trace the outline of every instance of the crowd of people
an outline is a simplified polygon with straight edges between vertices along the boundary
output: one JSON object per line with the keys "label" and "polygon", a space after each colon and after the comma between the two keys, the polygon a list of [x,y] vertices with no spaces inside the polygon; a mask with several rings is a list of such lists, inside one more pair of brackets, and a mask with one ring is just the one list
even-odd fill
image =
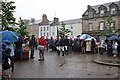
{"label": "crowd of people", "polygon": [[[111,40],[105,39],[107,40],[100,42],[102,43],[97,44],[97,43],[95,39],[88,40],[76,38],[77,39],[71,39],[73,38],[68,39],[67,35],[65,38],[58,38],[58,37],[55,39],[54,40],[52,36],[50,39],[44,39],[44,36],[41,36],[41,38],[36,39],[36,42],[34,42],[35,47],[36,46],[41,45],[41,48],[42,50],[42,45],[45,48],[43,51],[41,50],[40,51],[42,54],[43,52],[42,57],[43,55],[44,57],[44,52],[46,48],[47,51],[53,52],[51,51],[56,51],[58,55],[60,55],[64,56],[65,54],[68,55],[70,51],[71,53],[72,51],[74,52],[89,53],[96,54],[98,53],[103,54],[105,53],[110,56],[118,56],[120,53],[120,41],[115,39],[116,40]],[[39,61],[41,61],[40,59],[42,58],[40,58]],[[44,61],[44,58],[43,59]]]}
{"label": "crowd of people", "polygon": [[34,34],[33,36],[32,34],[32,36],[25,39],[19,36],[19,37],[18,41],[13,44],[8,41],[4,42],[2,42],[0,43],[2,46],[2,60],[3,74],[4,72],[3,76],[4,78],[7,74],[7,77],[11,77],[9,76],[11,72],[9,71],[14,71],[14,63],[16,59],[16,55],[19,53],[21,58],[20,58],[22,62],[23,58],[23,53],[22,44],[27,44],[30,49],[30,59],[34,59],[35,58],[34,53],[35,53],[35,49],[39,50],[39,57],[38,61],[44,61],[45,59],[44,54],[46,49],[46,51],[48,51],[53,52],[51,51],[56,51],[56,52],[58,56],[62,55],[63,56],[67,55],[71,52],[80,52],[84,54],[87,53],[97,54],[98,53],[104,54],[105,53],[109,55],[110,56],[118,56],[120,53],[120,41],[118,40],[111,40],[105,39],[107,40],[103,41],[99,44],[97,44],[97,43],[94,39],[90,40],[80,39],[79,38],[73,39],[72,38],[68,39],[67,35],[65,38],[60,38],[58,37],[55,39],[54,40],[52,36],[50,39],[45,39],[44,36],[41,36],[41,37],[37,39]]}

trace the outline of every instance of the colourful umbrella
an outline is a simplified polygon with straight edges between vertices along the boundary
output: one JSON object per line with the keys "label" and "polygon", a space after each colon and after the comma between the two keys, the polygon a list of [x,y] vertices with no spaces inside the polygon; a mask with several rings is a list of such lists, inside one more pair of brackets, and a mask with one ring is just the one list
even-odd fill
{"label": "colourful umbrella", "polygon": [[112,36],[107,39],[109,40],[116,40],[114,39],[118,40],[119,39],[118,36]]}
{"label": "colourful umbrella", "polygon": [[90,42],[93,38],[96,42],[96,39],[94,37],[90,37],[85,39],[86,41],[90,40]]}
{"label": "colourful umbrella", "polygon": [[88,34],[84,34],[80,36],[80,39],[85,39],[90,38],[92,37]]}
{"label": "colourful umbrella", "polygon": [[0,41],[4,42],[9,41],[13,44],[15,42],[18,40],[18,37],[15,32],[10,31],[6,30],[7,31],[0,31]]}

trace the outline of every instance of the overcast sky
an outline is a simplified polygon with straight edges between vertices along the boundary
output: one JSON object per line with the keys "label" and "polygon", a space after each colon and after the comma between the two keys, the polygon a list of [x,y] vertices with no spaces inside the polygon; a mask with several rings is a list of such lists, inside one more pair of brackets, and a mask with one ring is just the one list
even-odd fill
{"label": "overcast sky", "polygon": [[87,7],[87,5],[91,5],[91,6],[107,3],[116,1],[120,1],[118,0],[13,0],[11,1],[15,1],[16,9],[15,8],[16,13],[15,11],[14,16],[18,19],[20,17],[22,17],[22,19],[28,19],[35,18],[36,20],[41,19],[42,19],[42,14],[46,14],[48,18],[50,21],[53,20],[53,17],[58,17],[60,21],[62,20],[66,20],[73,19],[82,18],[82,14],[86,11]]}

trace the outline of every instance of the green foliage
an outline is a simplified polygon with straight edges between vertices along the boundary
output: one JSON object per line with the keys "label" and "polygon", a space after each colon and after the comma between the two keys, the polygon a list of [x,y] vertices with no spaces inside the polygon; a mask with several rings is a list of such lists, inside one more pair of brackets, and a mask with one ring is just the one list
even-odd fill
{"label": "green foliage", "polygon": [[28,36],[27,26],[26,25],[24,21],[20,18],[18,19],[20,19],[18,24],[19,26],[18,27],[20,28],[16,29],[16,31],[20,36],[24,37]]}
{"label": "green foliage", "polygon": [[106,36],[107,34],[114,33],[113,30],[115,30],[115,22],[112,17],[111,15],[110,15],[107,20],[107,26],[105,26],[103,31],[101,31],[100,35]]}
{"label": "green foliage", "polygon": [[16,24],[15,19],[13,15],[14,9],[17,7],[12,5],[16,2],[6,0],[1,2],[2,8],[2,30],[15,30],[11,28],[13,27],[10,28],[10,26],[15,25]]}
{"label": "green foliage", "polygon": [[62,21],[61,27],[59,31],[59,35],[61,38],[65,38],[65,36],[69,35],[69,32],[72,32],[70,30],[65,28],[65,25]]}

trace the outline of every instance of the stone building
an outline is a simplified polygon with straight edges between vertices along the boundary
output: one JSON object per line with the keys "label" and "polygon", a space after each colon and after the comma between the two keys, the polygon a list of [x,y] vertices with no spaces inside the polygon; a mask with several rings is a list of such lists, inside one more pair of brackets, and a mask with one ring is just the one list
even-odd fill
{"label": "stone building", "polygon": [[32,18],[31,22],[28,23],[27,27],[29,34],[29,36],[34,35],[35,35],[36,38],[40,37],[39,36],[38,32],[39,34],[39,22],[40,24],[41,20],[34,20],[34,22]]}
{"label": "stone building", "polygon": [[[82,20],[83,24],[82,22],[83,25],[82,29],[82,33],[86,33],[91,35],[97,38],[98,38],[99,34],[102,30],[105,30],[103,29],[106,25],[107,27],[107,20],[110,15],[111,15],[113,19],[115,22],[115,32],[120,35],[119,31],[120,33],[120,1],[115,1],[117,2],[112,2],[99,5],[91,6],[89,4],[87,9],[82,16]],[[113,24],[114,23],[111,23],[111,28]]]}

